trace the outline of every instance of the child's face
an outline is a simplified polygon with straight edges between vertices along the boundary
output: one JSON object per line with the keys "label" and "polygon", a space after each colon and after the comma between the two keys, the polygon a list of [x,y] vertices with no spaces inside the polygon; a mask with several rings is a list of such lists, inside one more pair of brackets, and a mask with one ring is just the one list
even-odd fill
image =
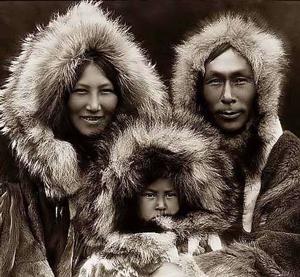
{"label": "child's face", "polygon": [[175,215],[179,210],[179,203],[177,194],[172,184],[169,179],[164,179],[160,178],[155,181],[148,186],[146,188],[141,194],[138,198],[138,212],[139,218],[148,221],[158,216],[165,215]]}

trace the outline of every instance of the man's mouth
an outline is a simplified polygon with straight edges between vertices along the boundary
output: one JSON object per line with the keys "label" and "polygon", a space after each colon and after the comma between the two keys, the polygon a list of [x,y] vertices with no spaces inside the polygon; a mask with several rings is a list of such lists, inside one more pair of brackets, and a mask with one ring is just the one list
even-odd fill
{"label": "man's mouth", "polygon": [[86,122],[90,124],[98,124],[103,121],[104,117],[105,116],[80,116],[81,119]]}
{"label": "man's mouth", "polygon": [[223,111],[219,111],[218,114],[221,118],[226,119],[234,119],[238,118],[241,114],[242,113],[241,111],[225,110]]}

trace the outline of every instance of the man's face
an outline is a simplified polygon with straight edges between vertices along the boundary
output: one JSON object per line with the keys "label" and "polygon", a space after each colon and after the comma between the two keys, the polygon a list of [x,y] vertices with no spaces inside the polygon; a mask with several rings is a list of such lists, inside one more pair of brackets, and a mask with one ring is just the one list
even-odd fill
{"label": "man's face", "polygon": [[245,58],[241,56],[238,52],[231,48],[230,48],[224,52],[206,65],[203,88],[203,97],[210,116],[216,125],[223,131],[229,133],[241,131],[246,125],[252,115],[252,114],[256,92],[253,73],[251,67]]}
{"label": "man's face", "polygon": [[158,216],[169,215],[175,215],[179,210],[179,200],[176,192],[172,184],[169,179],[160,178],[155,181],[148,186],[141,194],[138,198],[138,212],[139,218],[148,221]]}

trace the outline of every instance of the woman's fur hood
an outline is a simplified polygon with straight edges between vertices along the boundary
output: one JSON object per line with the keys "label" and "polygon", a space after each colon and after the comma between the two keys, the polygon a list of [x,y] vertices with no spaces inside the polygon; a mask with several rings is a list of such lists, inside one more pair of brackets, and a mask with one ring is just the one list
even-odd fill
{"label": "woman's fur hood", "polygon": [[75,70],[80,64],[86,53],[91,50],[106,58],[115,68],[118,73],[122,97],[130,103],[140,113],[162,112],[167,104],[167,93],[155,70],[126,28],[101,10],[99,3],[87,2],[81,2],[73,7],[64,15],[56,15],[45,28],[38,28],[36,33],[28,35],[22,45],[21,53],[10,65],[10,75],[1,91],[0,106],[1,117],[0,121],[2,133],[8,136],[17,159],[26,167],[31,174],[40,178],[44,183],[48,196],[59,197],[74,193],[79,186],[78,169],[76,153],[72,145],[68,142],[56,139],[50,125],[54,119],[65,120],[61,117],[63,100],[68,87],[72,86],[76,78]]}
{"label": "woman's fur hood", "polygon": [[[118,226],[126,226],[126,211],[129,201],[141,192],[145,185],[145,172],[161,168],[170,173],[170,178],[180,195],[184,197],[190,209],[199,211],[199,222],[194,226],[192,217],[187,217],[187,221],[179,225],[183,234],[186,229],[196,231],[220,231],[221,226],[217,227],[214,223],[223,224],[225,229],[238,218],[238,205],[240,193],[237,191],[240,186],[234,165],[225,152],[219,149],[220,142],[217,135],[214,139],[212,130],[204,123],[200,125],[197,117],[188,113],[174,113],[171,117],[142,118],[130,122],[117,132],[109,148],[108,166],[102,170],[103,160],[99,156],[99,161],[93,164],[88,171],[87,186],[80,194],[77,202],[80,206],[78,215],[77,226],[89,245],[101,245],[104,238],[112,231],[119,231]],[[210,214],[214,219],[209,223]],[[206,220],[200,220],[201,216]]]}

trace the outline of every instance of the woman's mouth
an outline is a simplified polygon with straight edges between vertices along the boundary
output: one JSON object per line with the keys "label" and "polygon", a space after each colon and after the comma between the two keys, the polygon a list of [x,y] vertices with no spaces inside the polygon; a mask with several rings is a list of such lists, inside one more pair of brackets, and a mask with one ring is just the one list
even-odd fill
{"label": "woman's mouth", "polygon": [[80,116],[80,118],[84,121],[89,124],[96,125],[102,122],[104,118],[104,116]]}

